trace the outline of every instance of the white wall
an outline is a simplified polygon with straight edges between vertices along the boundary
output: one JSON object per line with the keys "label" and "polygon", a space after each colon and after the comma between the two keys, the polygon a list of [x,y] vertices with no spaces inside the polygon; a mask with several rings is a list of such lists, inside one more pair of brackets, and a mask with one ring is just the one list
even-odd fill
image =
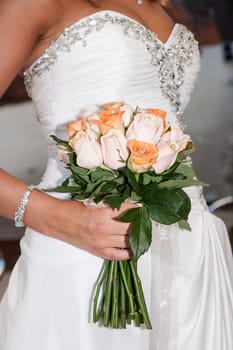
{"label": "white wall", "polygon": [[41,176],[45,167],[47,159],[47,154],[44,137],[43,136],[38,125],[33,107],[30,102],[8,106],[1,106],[0,111],[0,167],[3,168],[12,174],[29,183],[37,183]]}

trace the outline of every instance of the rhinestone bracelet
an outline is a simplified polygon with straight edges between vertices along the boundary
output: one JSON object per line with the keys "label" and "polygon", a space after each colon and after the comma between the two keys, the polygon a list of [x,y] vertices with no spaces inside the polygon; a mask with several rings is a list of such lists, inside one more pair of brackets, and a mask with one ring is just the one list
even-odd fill
{"label": "rhinestone bracelet", "polygon": [[24,227],[25,225],[23,221],[26,207],[29,200],[30,193],[37,187],[33,185],[29,185],[28,187],[27,185],[27,190],[25,191],[18,207],[14,214],[14,223],[16,227]]}

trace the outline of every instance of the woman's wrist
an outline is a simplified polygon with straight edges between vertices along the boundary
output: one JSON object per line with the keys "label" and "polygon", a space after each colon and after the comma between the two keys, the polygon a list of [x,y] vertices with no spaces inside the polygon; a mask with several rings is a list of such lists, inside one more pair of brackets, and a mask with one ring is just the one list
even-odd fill
{"label": "woman's wrist", "polygon": [[41,233],[67,242],[73,244],[77,245],[78,233],[82,228],[82,222],[85,222],[86,208],[79,202],[75,201],[58,199],[44,192],[35,189],[31,194],[25,213],[24,220],[25,225]]}
{"label": "woman's wrist", "polygon": [[28,185],[30,186],[27,186],[26,190],[23,194],[21,199],[19,205],[14,214],[14,222],[16,227],[23,227],[25,226],[24,222],[24,218],[25,212],[29,199],[30,196],[34,188],[35,190],[36,186],[32,185]]}
{"label": "woman's wrist", "polygon": [[55,229],[57,217],[57,207],[59,204],[59,200],[46,193],[35,188],[32,192],[29,199],[24,215],[24,221],[25,225],[39,232],[52,235],[52,233]]}
{"label": "woman's wrist", "polygon": [[[43,234],[51,236],[55,238],[63,240],[77,246],[79,245],[79,237],[82,233],[86,238],[86,232],[89,221],[90,210],[81,203],[77,201],[65,200],[58,199],[45,192],[42,191],[35,188],[30,194],[27,204],[24,209],[23,222],[25,225]],[[27,189],[27,184],[4,171],[5,170],[0,169],[0,215],[14,221],[15,213],[19,207],[23,197]]]}

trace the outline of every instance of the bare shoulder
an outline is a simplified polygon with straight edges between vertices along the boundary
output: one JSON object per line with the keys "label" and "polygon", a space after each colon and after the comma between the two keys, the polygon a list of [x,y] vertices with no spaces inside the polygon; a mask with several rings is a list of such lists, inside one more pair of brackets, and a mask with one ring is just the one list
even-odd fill
{"label": "bare shoulder", "polygon": [[14,15],[14,21],[10,24],[14,23],[14,28],[17,23],[22,21],[24,24],[29,26],[33,23],[33,27],[37,27],[39,31],[43,31],[43,28],[50,25],[50,21],[51,22],[58,11],[59,3],[57,0],[0,0],[0,19],[2,20],[7,19],[11,19]]}
{"label": "bare shoulder", "polygon": [[43,33],[46,33],[55,20],[59,13],[59,0],[0,0],[0,47],[5,49],[0,51],[0,97],[17,73],[20,72],[27,63],[34,49],[37,45]]}

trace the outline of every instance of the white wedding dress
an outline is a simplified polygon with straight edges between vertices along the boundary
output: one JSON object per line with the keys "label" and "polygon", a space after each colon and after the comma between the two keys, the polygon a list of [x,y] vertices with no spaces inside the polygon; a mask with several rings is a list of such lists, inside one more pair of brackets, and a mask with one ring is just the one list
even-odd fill
{"label": "white wedding dress", "polygon": [[[225,226],[221,220],[209,213],[200,189],[195,187],[187,190],[192,200],[192,208],[189,219],[193,231],[189,232],[180,229],[175,225],[167,227],[154,223],[152,247],[139,259],[139,269],[154,330],[139,329],[131,325],[125,330],[106,329],[91,322],[91,313],[93,289],[102,267],[103,260],[73,246],[29,229],[21,241],[21,255],[12,273],[8,287],[0,306],[0,350],[158,350],[233,350],[233,274],[232,255]],[[49,135],[53,134],[65,138],[65,125],[87,108],[107,102],[124,101],[134,106],[161,108],[166,110],[171,121],[182,124],[181,116],[188,102],[199,70],[200,60],[198,46],[191,33],[181,24],[175,25],[166,43],[161,42],[156,36],[139,23],[124,15],[113,11],[100,11],[78,21],[66,29],[50,46],[42,56],[25,71],[25,82],[38,114],[38,120],[48,140],[49,161],[40,186],[50,188],[60,184],[66,175],[63,164],[57,159],[56,146]]]}

